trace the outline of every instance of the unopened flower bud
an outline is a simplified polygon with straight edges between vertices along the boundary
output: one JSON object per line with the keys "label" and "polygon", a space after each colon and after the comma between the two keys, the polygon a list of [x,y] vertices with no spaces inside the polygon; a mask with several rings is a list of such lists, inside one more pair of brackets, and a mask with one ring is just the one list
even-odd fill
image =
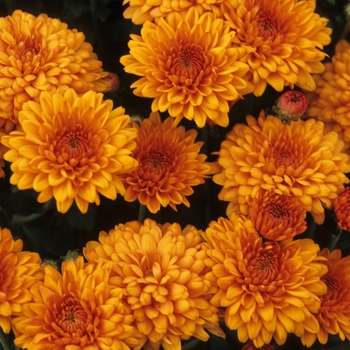
{"label": "unopened flower bud", "polygon": [[299,91],[290,90],[281,95],[277,100],[275,106],[273,106],[273,110],[282,121],[285,122],[295,121],[302,117],[306,110],[308,106],[308,102],[305,94]]}

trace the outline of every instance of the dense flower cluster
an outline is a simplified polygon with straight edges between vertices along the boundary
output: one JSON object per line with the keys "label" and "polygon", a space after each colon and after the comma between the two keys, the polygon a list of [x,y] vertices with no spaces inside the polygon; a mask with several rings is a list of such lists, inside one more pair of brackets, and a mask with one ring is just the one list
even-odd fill
{"label": "dense flower cluster", "polygon": [[[98,239],[82,243],[84,258],[78,249],[57,260],[49,258],[42,261],[38,253],[23,251],[23,240],[15,240],[8,229],[0,229],[0,332],[13,335],[15,346],[29,350],[179,350],[190,347],[192,341],[207,341],[213,335],[241,342],[232,348],[244,350],[272,350],[286,342],[288,334],[296,335],[302,344],[310,348],[316,341],[326,345],[331,334],[350,342],[350,257],[338,249],[334,240],[321,252],[317,242],[314,223],[322,224],[328,208],[335,229],[350,230],[350,154],[350,45],[345,39],[339,42],[331,62],[323,64],[325,57],[324,46],[330,43],[332,28],[315,12],[317,0],[123,0],[123,16],[140,26],[139,34],[132,34],[128,43],[129,53],[119,58],[124,70],[137,76],[126,94],[150,98],[148,110],[131,117],[101,93],[108,92],[116,100],[126,95],[125,81],[113,72],[105,72],[83,33],[46,14],[34,15],[18,10],[0,20],[0,217],[7,219],[34,249],[40,237],[31,223],[48,216],[53,224],[42,226],[48,241],[52,225],[58,231],[68,223],[78,243],[99,226],[98,218],[117,220],[110,232],[100,231]],[[196,204],[205,198],[201,231],[189,224],[189,215],[178,218],[179,213],[164,208],[190,207],[190,196],[195,188],[204,191]],[[39,203],[55,202],[56,207],[38,204],[34,215],[25,215],[33,209],[17,207],[10,196],[24,190],[37,197]],[[112,211],[90,207],[100,205],[100,195],[115,201],[118,193],[122,204]],[[106,1],[102,1],[105,10],[94,13],[98,2],[90,2],[95,23],[109,22]],[[76,229],[74,206],[88,219],[82,235]],[[138,208],[138,222],[124,220],[130,209]],[[218,200],[229,202],[227,209],[212,202],[212,192]],[[323,240],[346,238],[331,232]],[[257,119],[249,114],[254,110],[262,110]],[[209,183],[211,175],[218,186]],[[138,201],[139,207],[127,203]],[[226,322],[222,330],[219,321]]]}
{"label": "dense flower cluster", "polygon": [[23,103],[30,100],[38,101],[42,91],[54,92],[59,86],[73,89],[80,94],[91,90],[104,92],[110,90],[110,83],[101,79],[109,73],[102,71],[102,62],[98,60],[96,55],[93,51],[91,44],[85,42],[85,35],[75,29],[71,30],[67,28],[67,24],[63,23],[58,19],[53,19],[44,14],[36,17],[28,13],[17,10],[11,15],[0,19],[1,26],[0,33],[0,126],[6,124],[6,130],[10,131],[18,121],[17,117],[22,108]]}
{"label": "dense flower cluster", "polygon": [[324,207],[331,208],[332,204],[331,200],[337,197],[344,184],[350,182],[345,173],[350,171],[349,156],[341,152],[344,145],[335,132],[323,133],[324,124],[313,119],[285,124],[279,119],[269,116],[262,112],[257,120],[251,116],[247,116],[248,125],[236,124],[231,131],[227,133],[226,140],[222,143],[218,161],[222,168],[221,173],[213,176],[213,181],[223,186],[218,198],[230,202],[227,211],[228,216],[233,212],[247,214],[249,205],[257,195],[260,189],[271,190],[279,194],[285,194],[297,197],[307,211],[311,212],[316,222],[320,224],[324,221]]}

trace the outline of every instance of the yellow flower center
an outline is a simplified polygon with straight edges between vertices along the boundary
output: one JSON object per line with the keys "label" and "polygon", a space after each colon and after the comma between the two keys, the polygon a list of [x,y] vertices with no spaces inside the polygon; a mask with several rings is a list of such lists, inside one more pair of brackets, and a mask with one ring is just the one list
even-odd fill
{"label": "yellow flower center", "polygon": [[257,19],[258,24],[259,36],[260,36],[265,39],[270,38],[274,38],[278,32],[277,24],[275,20],[272,15],[268,12],[264,12],[259,15],[258,21]]}

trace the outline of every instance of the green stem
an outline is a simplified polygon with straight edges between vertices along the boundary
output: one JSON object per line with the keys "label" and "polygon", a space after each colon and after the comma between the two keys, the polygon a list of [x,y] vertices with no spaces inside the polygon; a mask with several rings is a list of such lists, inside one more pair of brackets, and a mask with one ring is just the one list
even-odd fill
{"label": "green stem", "polygon": [[142,223],[143,223],[146,217],[147,209],[148,208],[144,205],[140,203],[138,217],[138,221]]}
{"label": "green stem", "polygon": [[195,347],[200,341],[199,339],[195,338],[191,338],[191,339],[182,344],[182,350],[189,350]]}
{"label": "green stem", "polygon": [[332,234],[330,240],[329,244],[328,246],[330,251],[333,251],[334,250],[341,235],[343,231],[344,230],[339,229],[339,232],[335,233],[337,234]]}
{"label": "green stem", "polygon": [[0,342],[3,348],[3,350],[10,350],[10,347],[8,343],[4,333],[2,329],[0,327]]}

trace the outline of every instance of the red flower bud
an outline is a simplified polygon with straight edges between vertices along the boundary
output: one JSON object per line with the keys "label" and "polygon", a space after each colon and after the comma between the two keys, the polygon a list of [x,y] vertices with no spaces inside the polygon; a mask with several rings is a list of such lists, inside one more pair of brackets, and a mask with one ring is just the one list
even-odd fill
{"label": "red flower bud", "polygon": [[291,120],[295,121],[299,119],[305,112],[308,106],[308,102],[305,94],[299,91],[290,90],[286,92],[279,97],[276,102],[276,106],[273,107],[273,111],[282,119],[282,121],[290,122]]}

